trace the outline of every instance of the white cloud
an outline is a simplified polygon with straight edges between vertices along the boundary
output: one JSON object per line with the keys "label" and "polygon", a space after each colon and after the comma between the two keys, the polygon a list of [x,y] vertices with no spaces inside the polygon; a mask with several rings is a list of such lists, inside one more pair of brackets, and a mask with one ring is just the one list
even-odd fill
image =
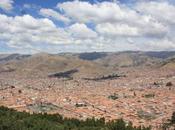
{"label": "white cloud", "polygon": [[24,4],[23,7],[28,9],[32,8],[33,5],[29,4]]}
{"label": "white cloud", "polygon": [[[175,6],[167,2],[153,1],[140,1],[133,5],[129,7],[125,5],[118,2],[101,2],[93,4],[76,0],[78,1],[64,2],[56,6],[63,13],[60,13],[52,9],[41,8],[39,13],[47,18],[35,18],[29,15],[11,17],[4,15],[0,14],[0,42],[6,43],[9,47],[16,48],[22,50],[30,50],[30,52],[37,51],[47,51],[51,52],[64,51],[71,51],[75,52],[80,51],[111,51],[134,50],[175,50],[175,37],[174,39],[175,31],[174,10]],[[62,22],[66,23],[62,28],[61,25],[57,25],[50,19],[55,19]]]}
{"label": "white cloud", "polygon": [[104,2],[95,4],[91,4],[87,2],[78,1],[75,1],[71,2],[65,2],[61,4],[58,4],[57,7],[63,10],[66,14],[67,15],[73,19],[80,22],[92,22],[92,21],[96,23],[107,22],[114,22],[118,21],[118,22],[122,20],[127,20],[128,18],[128,16],[137,17],[134,11],[130,10],[126,7],[125,7],[122,9],[118,4],[110,2]]}
{"label": "white cloud", "polygon": [[6,11],[9,11],[13,9],[13,2],[14,4],[13,0],[0,0],[0,8]]}
{"label": "white cloud", "polygon": [[137,10],[145,14],[150,15],[161,22],[164,22],[165,24],[168,23],[175,24],[175,12],[174,14],[175,10],[175,6],[169,3],[168,2],[168,1],[161,2],[151,1],[149,2],[139,2],[136,7]]}
{"label": "white cloud", "polygon": [[141,35],[154,36],[159,37],[166,34],[167,32],[167,26],[166,26],[153,17],[149,15],[142,15],[133,9],[115,2],[104,2],[95,4],[91,4],[87,2],[78,1],[74,1],[72,2],[67,2],[60,4],[57,5],[57,7],[62,9],[66,14],[68,16],[76,21],[85,23],[92,22],[96,24],[97,26],[97,31],[103,34],[111,35],[130,36],[136,36]]}
{"label": "white cloud", "polygon": [[161,39],[153,39],[145,41],[144,42],[142,46],[140,46],[145,48],[145,50],[150,51],[150,50],[155,51],[165,51],[166,49],[166,51],[170,50],[168,51],[173,50],[175,49],[175,45],[173,41],[171,41],[166,38],[165,39],[159,38]]}
{"label": "white cloud", "polygon": [[52,9],[43,8],[39,10],[41,11],[39,13],[43,16],[50,18],[53,18],[59,21],[64,21],[62,22],[69,23],[70,21],[70,19],[66,17],[58,12],[57,12]]}
{"label": "white cloud", "polygon": [[96,38],[97,37],[97,33],[92,30],[89,28],[84,24],[77,23],[72,25],[71,25],[68,30],[71,34],[73,37],[78,38],[82,38],[80,39],[85,38]]}
{"label": "white cloud", "polygon": [[96,28],[97,31],[102,34],[108,36],[113,36],[111,37],[115,36],[113,37],[120,36],[136,36],[140,35],[139,32],[139,31],[136,27],[132,27],[125,24],[115,24],[105,23],[103,24],[98,24]]}
{"label": "white cloud", "polygon": [[89,29],[86,25],[82,24],[75,24],[67,28],[60,28],[55,25],[52,21],[46,18],[35,18],[29,15],[11,17],[4,15],[0,14],[0,22],[1,20],[0,29],[0,43],[4,43],[9,47],[14,49],[18,52],[27,53],[31,53],[41,51],[55,52],[56,53],[59,51],[72,51],[74,52],[83,50],[86,51],[89,46],[91,46],[95,47],[97,45],[93,43],[93,39],[98,35],[93,30]]}
{"label": "white cloud", "polygon": [[9,17],[5,15],[0,15],[0,22],[1,20],[0,29],[1,27],[0,34],[1,35],[0,39],[1,43],[3,40],[9,47],[22,48],[29,48],[34,47],[37,45],[41,45],[53,44],[53,45],[70,43],[71,38],[69,36],[63,29],[59,28],[57,28],[53,22],[48,19],[37,19],[29,15],[19,16],[13,17]]}

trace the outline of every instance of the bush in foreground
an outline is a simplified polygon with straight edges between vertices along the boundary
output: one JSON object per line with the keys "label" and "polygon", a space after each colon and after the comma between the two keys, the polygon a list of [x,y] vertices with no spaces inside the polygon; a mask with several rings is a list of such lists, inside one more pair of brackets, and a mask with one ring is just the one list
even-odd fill
{"label": "bush in foreground", "polygon": [[132,123],[126,124],[122,119],[116,120],[111,121],[106,123],[104,118],[98,119],[93,118],[91,119],[86,119],[85,121],[72,118],[63,118],[61,115],[57,114],[52,115],[46,114],[31,114],[24,112],[19,112],[12,109],[9,109],[4,107],[0,107],[0,130],[151,130],[151,128],[139,127],[134,127],[133,128]]}

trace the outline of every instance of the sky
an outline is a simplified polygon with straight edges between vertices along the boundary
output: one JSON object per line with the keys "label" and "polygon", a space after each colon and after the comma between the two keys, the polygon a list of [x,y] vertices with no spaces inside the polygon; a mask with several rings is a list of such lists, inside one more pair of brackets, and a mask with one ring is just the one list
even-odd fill
{"label": "sky", "polygon": [[22,53],[29,54],[43,52],[53,53],[72,52],[106,52],[129,51],[127,50],[136,51],[175,51],[175,0],[0,0],[0,53]]}

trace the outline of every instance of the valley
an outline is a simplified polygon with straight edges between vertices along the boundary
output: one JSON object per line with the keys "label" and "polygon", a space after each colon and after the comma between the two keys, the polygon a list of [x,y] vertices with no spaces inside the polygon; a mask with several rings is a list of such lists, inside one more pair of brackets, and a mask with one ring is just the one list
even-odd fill
{"label": "valley", "polygon": [[143,52],[131,52],[109,53],[103,54],[94,52],[96,53],[92,53],[83,54],[57,54],[53,55],[44,53],[37,54],[29,56],[19,56],[23,58],[14,58],[6,60],[1,60],[0,67],[0,105],[15,109],[19,111],[25,111],[31,113],[47,113],[52,114],[59,113],[66,117],[77,118],[83,120],[94,117],[98,119],[103,117],[108,121],[122,118],[127,122],[131,121],[136,126],[144,125],[145,126],[152,126],[154,130],[158,130],[165,121],[170,118],[175,109],[175,64],[174,59],[175,53],[163,58],[157,57],[158,53],[149,55]]}

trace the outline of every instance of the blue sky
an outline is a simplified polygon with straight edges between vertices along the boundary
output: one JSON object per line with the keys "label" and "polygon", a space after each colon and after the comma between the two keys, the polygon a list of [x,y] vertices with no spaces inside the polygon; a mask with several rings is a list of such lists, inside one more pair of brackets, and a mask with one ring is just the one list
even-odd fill
{"label": "blue sky", "polygon": [[46,52],[50,53],[69,52],[83,52],[104,51],[111,52],[131,50],[148,51],[175,51],[175,37],[174,39],[175,31],[175,0],[99,0],[27,0],[0,0],[0,53],[31,53]]}

